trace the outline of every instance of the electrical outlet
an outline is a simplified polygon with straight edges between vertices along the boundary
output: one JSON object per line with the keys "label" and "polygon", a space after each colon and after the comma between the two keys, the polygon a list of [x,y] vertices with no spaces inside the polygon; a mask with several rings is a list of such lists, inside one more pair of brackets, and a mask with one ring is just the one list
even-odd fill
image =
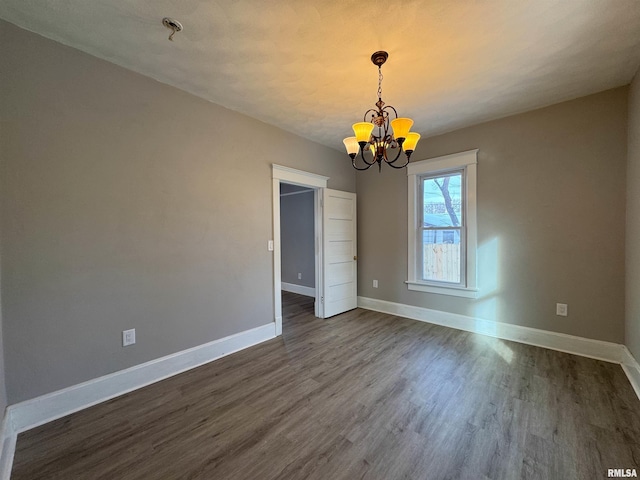
{"label": "electrical outlet", "polygon": [[566,304],[557,303],[556,306],[556,315],[561,316],[568,316],[568,305]]}
{"label": "electrical outlet", "polygon": [[302,278],[302,273],[298,273],[298,277],[297,275],[298,280],[301,280]]}
{"label": "electrical outlet", "polygon": [[122,347],[132,345],[136,343],[136,338],[135,329],[131,329],[129,330],[124,330],[122,333]]}
{"label": "electrical outlet", "polygon": [[373,288],[378,288],[378,280],[374,279],[373,282]]}

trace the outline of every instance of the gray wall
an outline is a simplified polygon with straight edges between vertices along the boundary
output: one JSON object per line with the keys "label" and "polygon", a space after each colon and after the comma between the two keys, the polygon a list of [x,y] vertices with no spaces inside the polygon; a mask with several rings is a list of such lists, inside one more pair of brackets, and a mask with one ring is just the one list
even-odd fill
{"label": "gray wall", "polygon": [[[4,350],[4,341],[2,325],[2,312],[0,307],[0,418],[1,418],[6,407],[8,403],[7,398],[5,384],[5,373]],[[0,271],[0,305],[1,307],[1,273]],[[2,452],[0,452],[0,457],[2,456]],[[0,266],[1,264],[1,257],[0,259]],[[1,242],[1,235],[0,240]]]}
{"label": "gray wall", "polygon": [[[623,87],[541,109],[422,140],[413,158],[419,160],[479,148],[478,172],[479,298],[475,300],[409,291],[403,282],[407,279],[407,180],[405,172],[384,168],[382,173],[369,171],[357,174],[359,256],[358,295],[607,341],[622,343],[624,334],[624,260],[626,141],[627,131],[627,88]],[[555,302],[568,303],[570,315],[566,318],[555,316]],[[372,279],[379,279],[379,289],[372,288]]]}
{"label": "gray wall", "polygon": [[[331,177],[330,188],[355,191],[355,175],[343,154],[7,24],[0,21],[2,81],[0,92],[1,138],[0,180],[1,206],[2,310],[8,401],[14,403],[273,321],[273,259],[266,242],[273,237],[271,162]],[[121,348],[121,330],[137,328],[137,345]]]}
{"label": "gray wall", "polygon": [[636,359],[640,361],[640,73],[637,73],[630,89],[629,98],[628,152],[627,181],[626,267],[626,318],[625,343]]}
{"label": "gray wall", "polygon": [[[314,191],[308,191],[301,193],[281,196],[280,200],[281,204],[281,278],[283,282],[315,288],[315,254]],[[297,274],[302,272],[302,279],[298,281]]]}

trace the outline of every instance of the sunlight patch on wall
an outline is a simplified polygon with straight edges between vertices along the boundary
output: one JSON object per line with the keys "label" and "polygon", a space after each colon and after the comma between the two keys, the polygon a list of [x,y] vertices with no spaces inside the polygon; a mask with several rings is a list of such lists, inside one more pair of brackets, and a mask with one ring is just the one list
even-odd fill
{"label": "sunlight patch on wall", "polygon": [[480,298],[486,297],[491,295],[495,295],[500,289],[500,276],[499,261],[500,245],[499,238],[495,237],[478,246],[477,257],[478,284],[480,291]]}
{"label": "sunlight patch on wall", "polygon": [[484,319],[493,322],[498,321],[499,317],[500,298],[499,294],[501,289],[499,261],[500,243],[498,238],[494,237],[480,245],[477,252],[479,297],[473,308],[473,316],[478,319],[477,323],[478,333],[496,336],[496,325],[485,322],[479,319]]}
{"label": "sunlight patch on wall", "polygon": [[[477,257],[479,297],[473,308],[473,315],[475,319],[475,332],[494,337],[500,336],[501,279],[500,274],[500,241],[497,236],[479,245]],[[487,339],[488,344],[506,363],[511,363],[514,356],[513,350],[502,341],[493,339]]]}

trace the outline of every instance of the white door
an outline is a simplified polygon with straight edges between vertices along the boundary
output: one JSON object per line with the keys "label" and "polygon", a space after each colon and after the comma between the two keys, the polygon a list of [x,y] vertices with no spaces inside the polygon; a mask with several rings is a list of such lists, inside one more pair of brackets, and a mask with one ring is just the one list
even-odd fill
{"label": "white door", "polygon": [[324,309],[323,318],[327,318],[357,307],[356,205],[356,194],[323,188],[322,192],[323,218],[323,296],[322,300]]}

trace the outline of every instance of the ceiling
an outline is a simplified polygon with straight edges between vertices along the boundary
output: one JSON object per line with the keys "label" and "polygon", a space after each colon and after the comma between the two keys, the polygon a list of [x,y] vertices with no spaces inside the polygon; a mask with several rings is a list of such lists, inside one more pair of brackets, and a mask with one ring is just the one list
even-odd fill
{"label": "ceiling", "polygon": [[[628,84],[640,65],[640,3],[636,0],[388,0],[91,0],[1,0],[0,18],[42,35],[320,143],[342,150],[342,138],[352,135],[351,127],[377,99],[377,70],[370,60],[372,52],[385,49],[391,55],[383,68],[383,100],[397,108],[399,114],[415,119],[414,130],[427,136]],[[166,15],[182,22],[185,29],[168,42],[169,31],[160,23]]]}

